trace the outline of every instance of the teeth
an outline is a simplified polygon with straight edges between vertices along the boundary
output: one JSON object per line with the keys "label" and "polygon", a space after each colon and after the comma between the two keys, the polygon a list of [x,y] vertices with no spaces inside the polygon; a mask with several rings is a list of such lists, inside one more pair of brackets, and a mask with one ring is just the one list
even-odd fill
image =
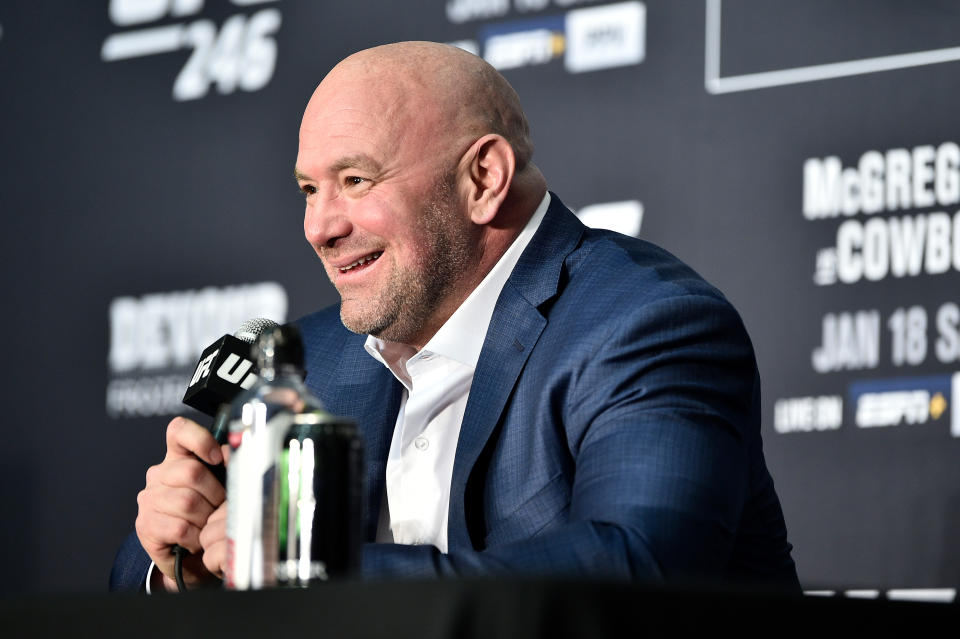
{"label": "teeth", "polygon": [[342,272],[346,272],[358,266],[379,258],[382,252],[376,252],[360,259],[353,263],[339,269],[341,273]]}

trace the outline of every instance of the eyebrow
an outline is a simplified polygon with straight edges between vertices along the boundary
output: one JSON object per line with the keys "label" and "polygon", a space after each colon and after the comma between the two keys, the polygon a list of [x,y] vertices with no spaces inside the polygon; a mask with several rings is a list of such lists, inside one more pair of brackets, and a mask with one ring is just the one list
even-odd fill
{"label": "eyebrow", "polygon": [[[340,158],[331,164],[328,171],[332,173],[336,173],[345,169],[356,168],[375,173],[380,172],[382,167],[379,163],[369,156],[364,154],[357,154]],[[294,174],[294,178],[298,181],[314,179],[295,166]]]}
{"label": "eyebrow", "polygon": [[355,154],[357,155],[346,156],[339,159],[330,166],[330,171],[337,172],[345,169],[354,168],[358,168],[373,172],[378,172],[381,167],[379,163],[369,156],[364,154]]}

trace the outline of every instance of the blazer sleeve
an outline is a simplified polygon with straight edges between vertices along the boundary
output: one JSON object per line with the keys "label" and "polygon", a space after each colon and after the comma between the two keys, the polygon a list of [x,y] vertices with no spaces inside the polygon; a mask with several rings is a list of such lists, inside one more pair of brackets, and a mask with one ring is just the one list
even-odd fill
{"label": "blazer sleeve", "polygon": [[131,532],[120,547],[115,557],[109,580],[109,591],[145,592],[146,578],[152,561],[139,542],[135,532]]}

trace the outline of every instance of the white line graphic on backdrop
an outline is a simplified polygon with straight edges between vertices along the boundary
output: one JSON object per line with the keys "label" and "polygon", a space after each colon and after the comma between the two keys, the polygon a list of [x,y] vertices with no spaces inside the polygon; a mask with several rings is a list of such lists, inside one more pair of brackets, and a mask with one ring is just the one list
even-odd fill
{"label": "white line graphic on backdrop", "polygon": [[934,602],[949,603],[955,600],[956,594],[956,589],[950,588],[932,588],[928,589],[916,588],[914,589],[891,589],[886,592],[886,596],[888,600]]}
{"label": "white line graphic on backdrop", "polygon": [[893,70],[960,60],[960,47],[955,47],[832,63],[724,77],[720,77],[721,31],[721,0],[706,0],[705,69],[705,86],[708,93],[717,94],[744,91]]}
{"label": "white line graphic on backdrop", "polygon": [[119,33],[108,36],[103,45],[101,54],[104,61],[112,61],[172,52],[180,48],[182,41],[180,24],[168,26],[142,29],[133,32]]}
{"label": "white line graphic on backdrop", "polygon": [[809,597],[834,597],[841,596],[850,598],[871,599],[878,599],[883,595],[886,600],[930,602],[939,603],[952,603],[956,597],[956,588],[908,588],[906,589],[890,589],[886,591],[862,589],[841,591],[829,590],[805,590],[803,594]]}

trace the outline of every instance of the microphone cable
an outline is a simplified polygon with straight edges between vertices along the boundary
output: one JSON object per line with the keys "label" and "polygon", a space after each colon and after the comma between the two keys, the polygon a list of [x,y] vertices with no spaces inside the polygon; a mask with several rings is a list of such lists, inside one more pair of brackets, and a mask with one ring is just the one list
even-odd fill
{"label": "microphone cable", "polygon": [[187,590],[183,579],[182,568],[183,554],[190,554],[186,549],[176,544],[173,548],[173,553],[175,557],[174,570],[176,584],[179,592],[183,593]]}

